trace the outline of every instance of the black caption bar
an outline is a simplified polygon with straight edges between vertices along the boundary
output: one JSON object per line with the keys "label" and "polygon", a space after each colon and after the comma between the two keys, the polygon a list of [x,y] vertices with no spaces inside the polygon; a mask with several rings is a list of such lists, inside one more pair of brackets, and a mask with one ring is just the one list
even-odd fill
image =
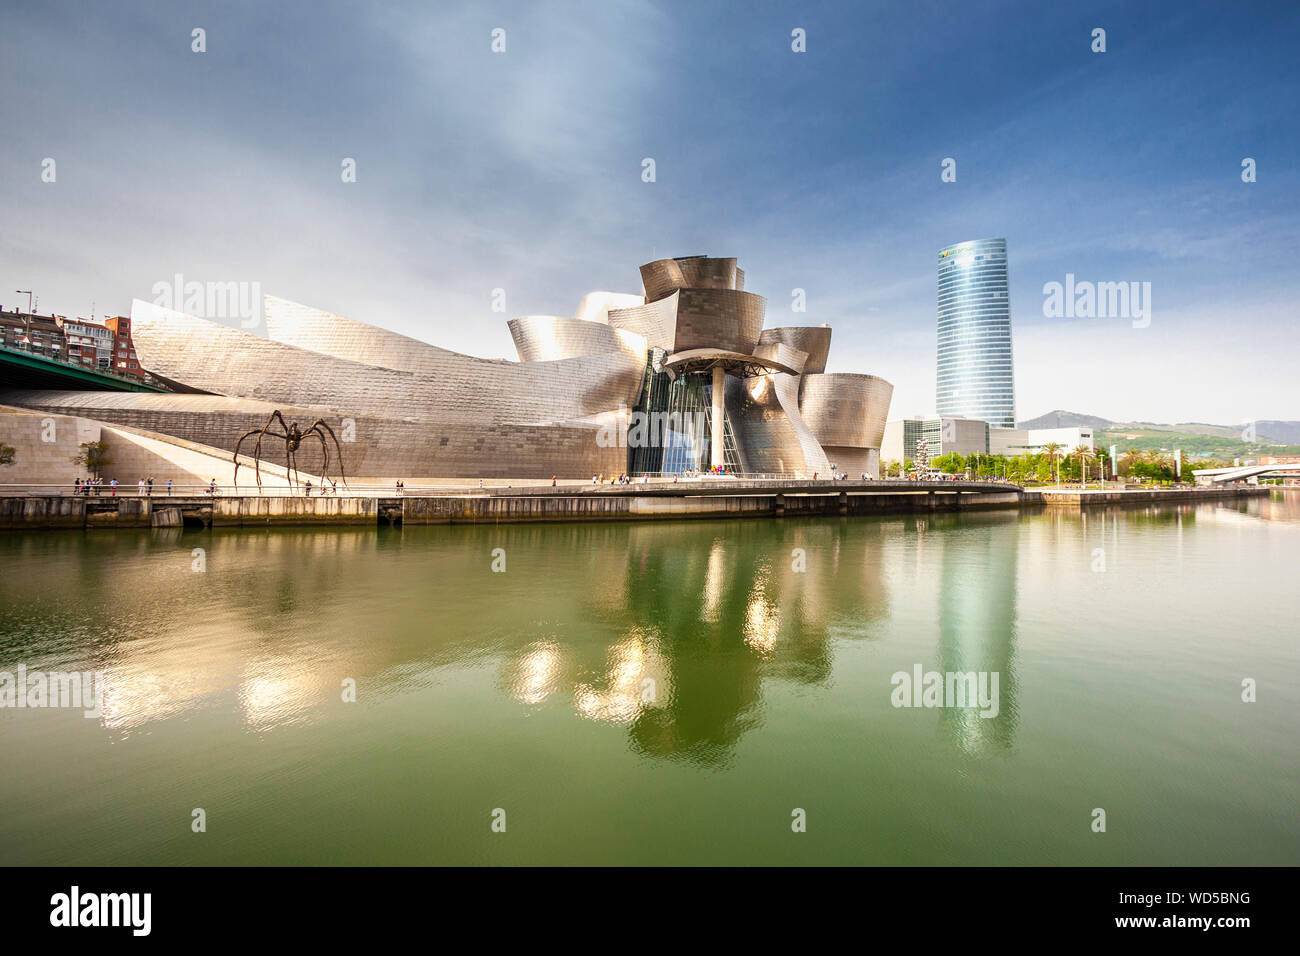
{"label": "black caption bar", "polygon": [[1293,870],[1233,868],[1038,869],[973,867],[956,869],[758,870],[748,872],[693,869],[653,871],[576,869],[540,872],[532,869],[314,868],[46,868],[1,870],[6,885],[0,910],[7,939],[39,937],[45,940],[115,938],[119,943],[241,941],[300,943],[362,935],[374,942],[407,938],[412,929],[442,922],[465,931],[537,933],[539,940],[573,919],[590,925],[631,920],[651,935],[717,918],[729,924],[728,933],[760,932],[774,920],[827,928],[852,924],[868,936],[880,928],[941,932],[946,939],[961,940],[963,927],[1013,940],[1039,938],[1044,931],[1063,936],[1187,940],[1193,937],[1229,943],[1260,931],[1278,933],[1287,923],[1284,913],[1294,879]]}

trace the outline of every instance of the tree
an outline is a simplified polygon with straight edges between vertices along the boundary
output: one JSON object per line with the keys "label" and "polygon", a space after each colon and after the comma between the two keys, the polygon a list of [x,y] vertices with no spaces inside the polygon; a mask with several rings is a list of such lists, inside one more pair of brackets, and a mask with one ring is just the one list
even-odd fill
{"label": "tree", "polygon": [[1146,453],[1142,450],[1137,448],[1130,448],[1124,452],[1121,461],[1121,467],[1124,474],[1129,475],[1138,474],[1137,469],[1144,461],[1146,457]]}
{"label": "tree", "polygon": [[931,466],[940,470],[948,474],[954,474],[963,469],[965,463],[963,457],[957,453],[944,454],[933,459]]}
{"label": "tree", "polygon": [[[1043,454],[1047,455],[1049,462],[1055,464],[1057,458],[1063,447],[1061,444],[1054,442],[1044,443],[1041,449]],[[1057,482],[1059,485],[1059,466],[1057,469]]]}
{"label": "tree", "polygon": [[0,466],[12,465],[14,462],[16,451],[14,447],[0,443]]}
{"label": "tree", "polygon": [[102,469],[115,463],[107,454],[108,450],[108,442],[102,441],[83,442],[78,446],[82,450],[71,459],[73,463],[85,466],[93,477],[99,477]]}
{"label": "tree", "polygon": [[1082,481],[1086,485],[1087,477],[1087,463],[1096,457],[1096,451],[1090,446],[1080,444],[1073,449],[1073,453],[1080,463]]}

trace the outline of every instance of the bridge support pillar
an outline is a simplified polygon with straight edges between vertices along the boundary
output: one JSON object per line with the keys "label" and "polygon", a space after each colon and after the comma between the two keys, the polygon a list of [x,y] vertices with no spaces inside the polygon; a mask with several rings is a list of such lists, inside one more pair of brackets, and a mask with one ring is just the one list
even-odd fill
{"label": "bridge support pillar", "polygon": [[776,494],[774,500],[774,515],[780,517],[784,516],[785,512],[785,496],[782,494]]}
{"label": "bridge support pillar", "polygon": [[848,512],[848,496],[847,492],[841,492],[839,495],[839,513],[845,516]]}

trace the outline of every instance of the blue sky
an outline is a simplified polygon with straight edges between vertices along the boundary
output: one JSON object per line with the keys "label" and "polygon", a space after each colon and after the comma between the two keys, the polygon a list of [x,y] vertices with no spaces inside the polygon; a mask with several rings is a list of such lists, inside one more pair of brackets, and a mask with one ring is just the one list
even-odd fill
{"label": "blue sky", "polygon": [[[1121,419],[1234,423],[1258,418],[1300,419],[1300,271],[1295,267],[1300,228],[1300,3],[933,3],[605,2],[601,3],[7,4],[0,16],[0,210],[0,304],[20,301],[10,290],[34,288],[46,314],[118,313],[178,272],[190,280],[259,282],[264,290],[477,355],[515,357],[504,319],[521,314],[569,314],[589,289],[639,292],[638,264],[669,255],[737,255],[751,290],[768,296],[768,324],[832,324],[831,371],[872,371],[896,384],[892,416],[934,409],[936,251],[960,240],[1003,235],[1009,247],[1019,417],[1065,408]],[[1152,283],[1152,320],[1044,318],[1042,285],[1065,278]],[[357,183],[340,182],[342,158],[357,159]],[[1242,158],[1256,159],[1258,182],[1241,182]],[[1107,53],[1090,52],[1093,28],[1106,29]],[[191,52],[192,28],[206,29],[207,53]],[[490,311],[494,288],[506,289],[507,315]],[[957,160],[957,182],[940,182],[943,158]],[[793,28],[807,30],[807,53],[791,52]],[[791,312],[792,289],[806,289],[807,313]],[[641,182],[642,158],[655,158],[657,182]],[[41,182],[43,158],[57,160],[57,182]],[[506,29],[506,53],[491,53],[491,31]]]}

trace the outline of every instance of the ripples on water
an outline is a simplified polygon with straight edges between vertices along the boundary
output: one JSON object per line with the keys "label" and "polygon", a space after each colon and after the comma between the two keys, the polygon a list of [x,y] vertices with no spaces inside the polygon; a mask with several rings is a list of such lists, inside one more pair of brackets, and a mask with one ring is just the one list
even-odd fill
{"label": "ripples on water", "polygon": [[[0,669],[104,671],[104,713],[96,720],[68,710],[0,710],[0,750],[12,771],[0,784],[0,862],[634,862],[1143,863],[1296,862],[1296,565],[1300,552],[1300,494],[1235,505],[1098,512],[991,513],[871,519],[536,525],[358,530],[49,533],[0,537]],[[892,708],[890,675],[917,666],[936,671],[997,671],[1000,711]],[[1087,813],[1109,803],[1121,832],[1090,840]],[[496,806],[511,812],[510,840],[491,841],[486,820]],[[217,822],[208,834],[190,834],[189,813],[199,805]],[[809,810],[809,832],[790,840],[790,808]],[[1241,678],[1259,680],[1260,703],[1240,703]],[[506,572],[492,572],[493,548],[505,549]]]}

